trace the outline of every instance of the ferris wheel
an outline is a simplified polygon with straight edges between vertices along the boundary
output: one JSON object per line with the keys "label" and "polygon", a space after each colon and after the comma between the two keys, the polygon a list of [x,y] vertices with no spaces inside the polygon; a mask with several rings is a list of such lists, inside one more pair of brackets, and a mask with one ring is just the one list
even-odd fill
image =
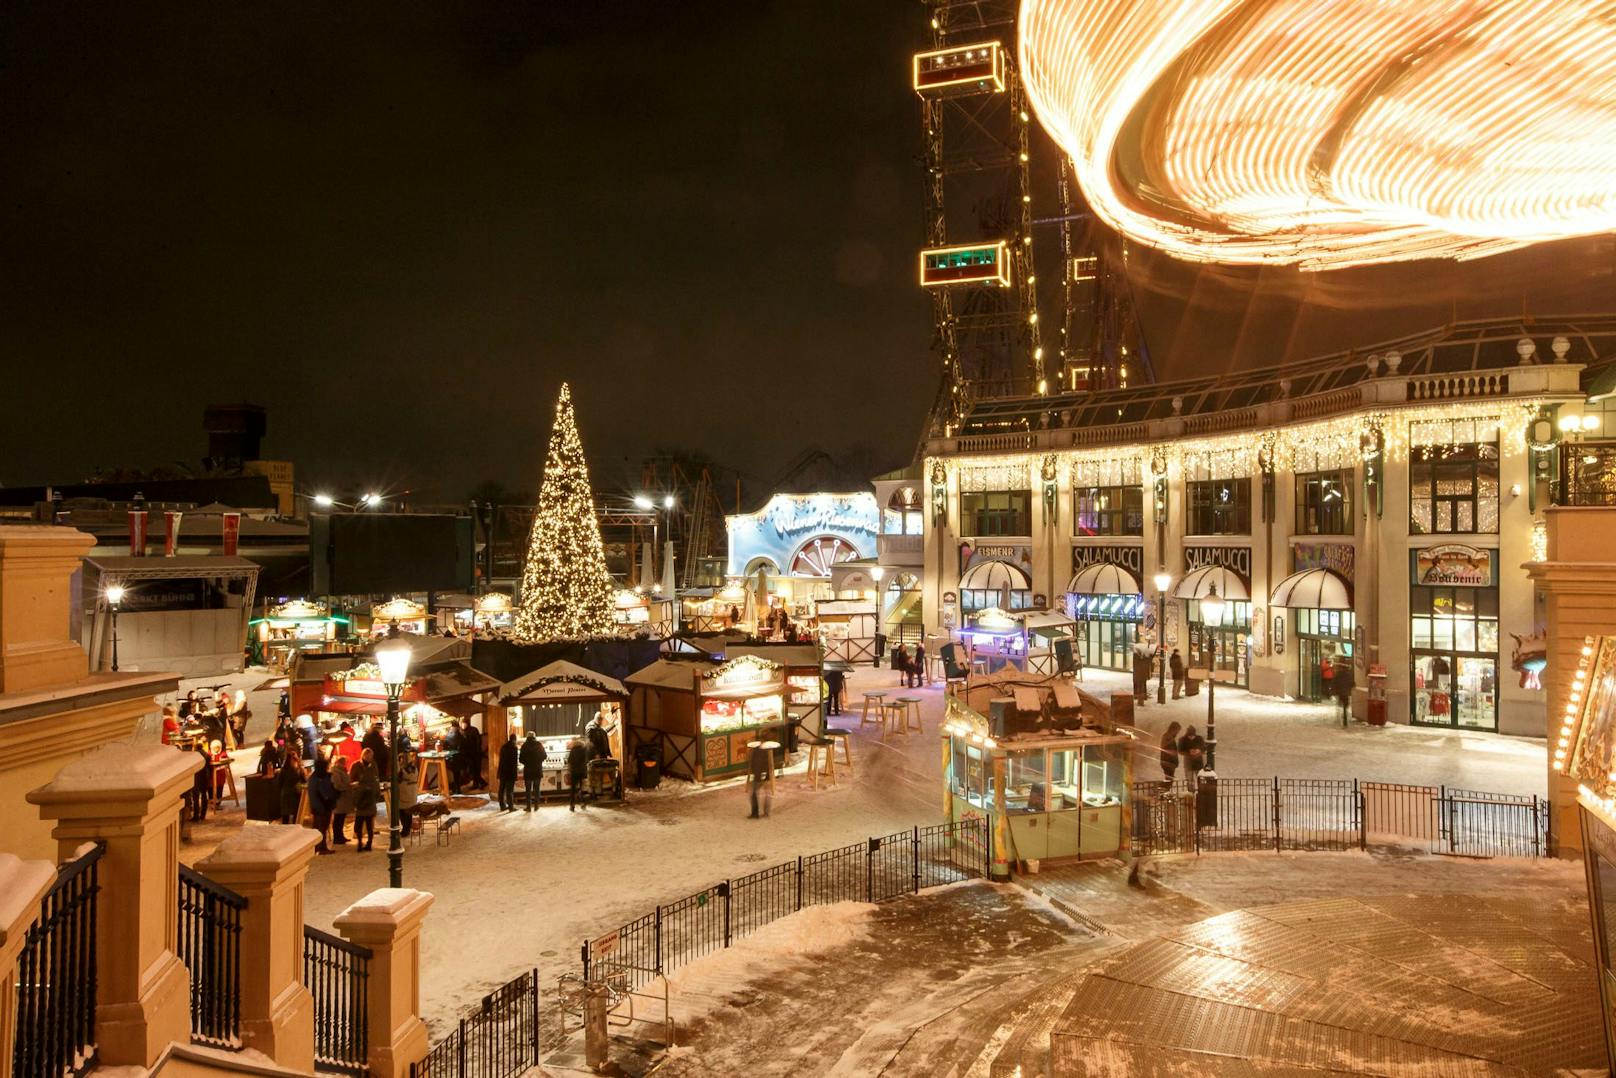
{"label": "ferris wheel", "polygon": [[835,536],[822,536],[809,541],[799,548],[792,560],[790,574],[800,576],[830,577],[833,565],[857,559],[860,555],[856,549],[845,540]]}

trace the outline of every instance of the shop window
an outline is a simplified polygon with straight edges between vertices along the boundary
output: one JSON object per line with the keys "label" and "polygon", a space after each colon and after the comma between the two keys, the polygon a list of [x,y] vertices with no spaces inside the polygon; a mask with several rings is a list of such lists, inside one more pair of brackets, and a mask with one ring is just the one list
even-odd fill
{"label": "shop window", "polygon": [[1410,527],[1413,534],[1496,533],[1498,529],[1499,497],[1499,458],[1497,441],[1415,446],[1411,449],[1409,469],[1411,507]]}
{"label": "shop window", "polygon": [[984,492],[967,492],[960,494],[962,534],[977,537],[1026,536],[1031,534],[1030,492],[1026,490],[1003,490]]}
{"label": "shop window", "polygon": [[906,487],[894,492],[882,514],[882,534],[895,535],[923,535],[923,516],[916,490],[911,487]]}
{"label": "shop window", "polygon": [[1046,752],[1042,749],[1009,754],[1006,758],[1006,787],[1005,796],[1006,810],[1013,813],[1037,813],[1049,811],[1049,779],[1046,763]]}
{"label": "shop window", "polygon": [[1090,486],[1075,489],[1073,495],[1074,534],[1088,536],[1142,536],[1144,529],[1144,502],[1143,487],[1136,485],[1122,486]]}
{"label": "shop window", "polygon": [[1296,490],[1296,533],[1311,535],[1345,535],[1354,533],[1354,521],[1351,509],[1351,498],[1354,480],[1354,472],[1349,469],[1296,474],[1295,478]]}
{"label": "shop window", "polygon": [[[995,589],[962,589],[961,594],[962,609],[967,613],[1002,606],[1005,596],[1002,591]],[[1026,589],[1010,589],[1008,610],[1023,610],[1031,608],[1031,592]]]}
{"label": "shop window", "polygon": [[1248,478],[1191,481],[1186,483],[1187,505],[1187,534],[1199,535],[1249,534],[1251,530],[1251,482]]}

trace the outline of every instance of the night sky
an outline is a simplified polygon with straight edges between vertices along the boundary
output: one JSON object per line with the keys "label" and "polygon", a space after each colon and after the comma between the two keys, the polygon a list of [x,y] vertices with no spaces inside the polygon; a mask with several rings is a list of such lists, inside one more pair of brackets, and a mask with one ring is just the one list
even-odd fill
{"label": "night sky", "polygon": [[[913,0],[740,3],[534,0],[459,4],[8,4],[0,18],[0,123],[5,131],[0,356],[9,398],[0,435],[0,484],[76,480],[96,468],[200,459],[204,404],[246,399],[269,407],[268,457],[294,459],[304,487],[413,489],[422,497],[458,502],[481,480],[534,488],[560,380],[572,380],[585,446],[605,486],[660,446],[699,450],[767,480],[808,445],[896,466],[910,457],[934,389],[929,304],[914,283],[914,253],[922,240],[919,107],[908,87],[908,55],[925,41],[925,9]],[[1611,309],[1613,244],[1601,237],[1464,266],[1430,265],[1320,276],[1186,267],[1136,249],[1129,264],[1159,374],[1276,362],[1471,316]]]}

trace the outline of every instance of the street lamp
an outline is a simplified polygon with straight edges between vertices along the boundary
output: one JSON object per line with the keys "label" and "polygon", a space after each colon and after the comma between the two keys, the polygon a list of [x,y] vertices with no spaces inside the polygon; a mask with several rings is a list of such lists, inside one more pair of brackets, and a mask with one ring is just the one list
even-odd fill
{"label": "street lamp", "polygon": [[402,637],[395,637],[378,644],[375,649],[375,658],[387,696],[387,715],[389,727],[391,761],[389,789],[389,834],[388,857],[389,886],[395,888],[403,887],[403,860],[404,854],[398,808],[398,777],[401,767],[398,730],[400,698],[406,685],[412,653],[411,644]]}
{"label": "street lamp", "polygon": [[1211,630],[1221,626],[1226,606],[1225,600],[1218,596],[1215,584],[1211,584],[1207,596],[1200,600],[1200,610],[1203,627],[1203,636],[1208,646],[1208,663],[1207,769],[1216,772],[1215,753],[1216,748],[1215,721],[1216,649]]}
{"label": "street lamp", "polygon": [[324,493],[317,493],[313,496],[312,500],[317,507],[324,509],[329,509],[335,504],[335,500],[331,495]]}
{"label": "street lamp", "polygon": [[1166,591],[1170,587],[1172,578],[1170,573],[1164,570],[1156,573],[1152,579],[1158,594],[1157,640],[1158,644],[1158,679],[1157,702],[1163,705],[1166,701],[1166,691],[1165,686],[1167,674],[1166,668],[1165,627],[1165,605]]}
{"label": "street lamp", "polygon": [[112,652],[111,669],[115,672],[119,670],[118,650],[117,617],[120,605],[125,595],[125,587],[120,584],[111,584],[105,588],[105,596],[110,608],[111,622]]}
{"label": "street lamp", "polygon": [[374,508],[380,505],[383,500],[381,496],[373,492],[366,492],[361,499],[361,505],[370,508]]}

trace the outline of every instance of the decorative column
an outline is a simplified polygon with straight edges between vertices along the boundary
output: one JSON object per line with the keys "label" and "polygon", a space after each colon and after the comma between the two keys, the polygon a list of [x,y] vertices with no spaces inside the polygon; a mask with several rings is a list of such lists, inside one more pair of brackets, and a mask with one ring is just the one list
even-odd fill
{"label": "decorative column", "polygon": [[408,1078],[411,1064],[424,1060],[429,1048],[428,1033],[419,1015],[421,925],[435,898],[429,893],[403,888],[384,888],[369,893],[338,916],[333,925],[345,940],[372,950],[367,990],[368,1062],[372,1078]]}
{"label": "decorative column", "polygon": [[201,761],[198,755],[160,746],[107,745],[65,766],[51,782],[30,792],[26,799],[39,807],[41,818],[57,821],[52,833],[64,863],[85,843],[104,842],[107,848],[99,866],[100,893],[96,904],[98,999],[96,1029],[102,1066],[152,1067],[168,1044],[189,1042],[188,971],[176,954],[180,801]]}
{"label": "decorative column", "polygon": [[246,897],[240,941],[241,1038],[244,1046],[263,1053],[287,1070],[312,1072],[314,1063],[314,1020],[312,996],[303,982],[303,940],[305,880],[319,838],[311,828],[272,825],[241,830],[226,838],[215,852],[195,866],[202,874]]}
{"label": "decorative column", "polygon": [[36,860],[24,861],[11,854],[0,853],[0,1078],[12,1078],[14,1045],[16,1036],[18,960],[29,930],[39,913],[40,902],[55,880],[55,869],[48,861]]}

